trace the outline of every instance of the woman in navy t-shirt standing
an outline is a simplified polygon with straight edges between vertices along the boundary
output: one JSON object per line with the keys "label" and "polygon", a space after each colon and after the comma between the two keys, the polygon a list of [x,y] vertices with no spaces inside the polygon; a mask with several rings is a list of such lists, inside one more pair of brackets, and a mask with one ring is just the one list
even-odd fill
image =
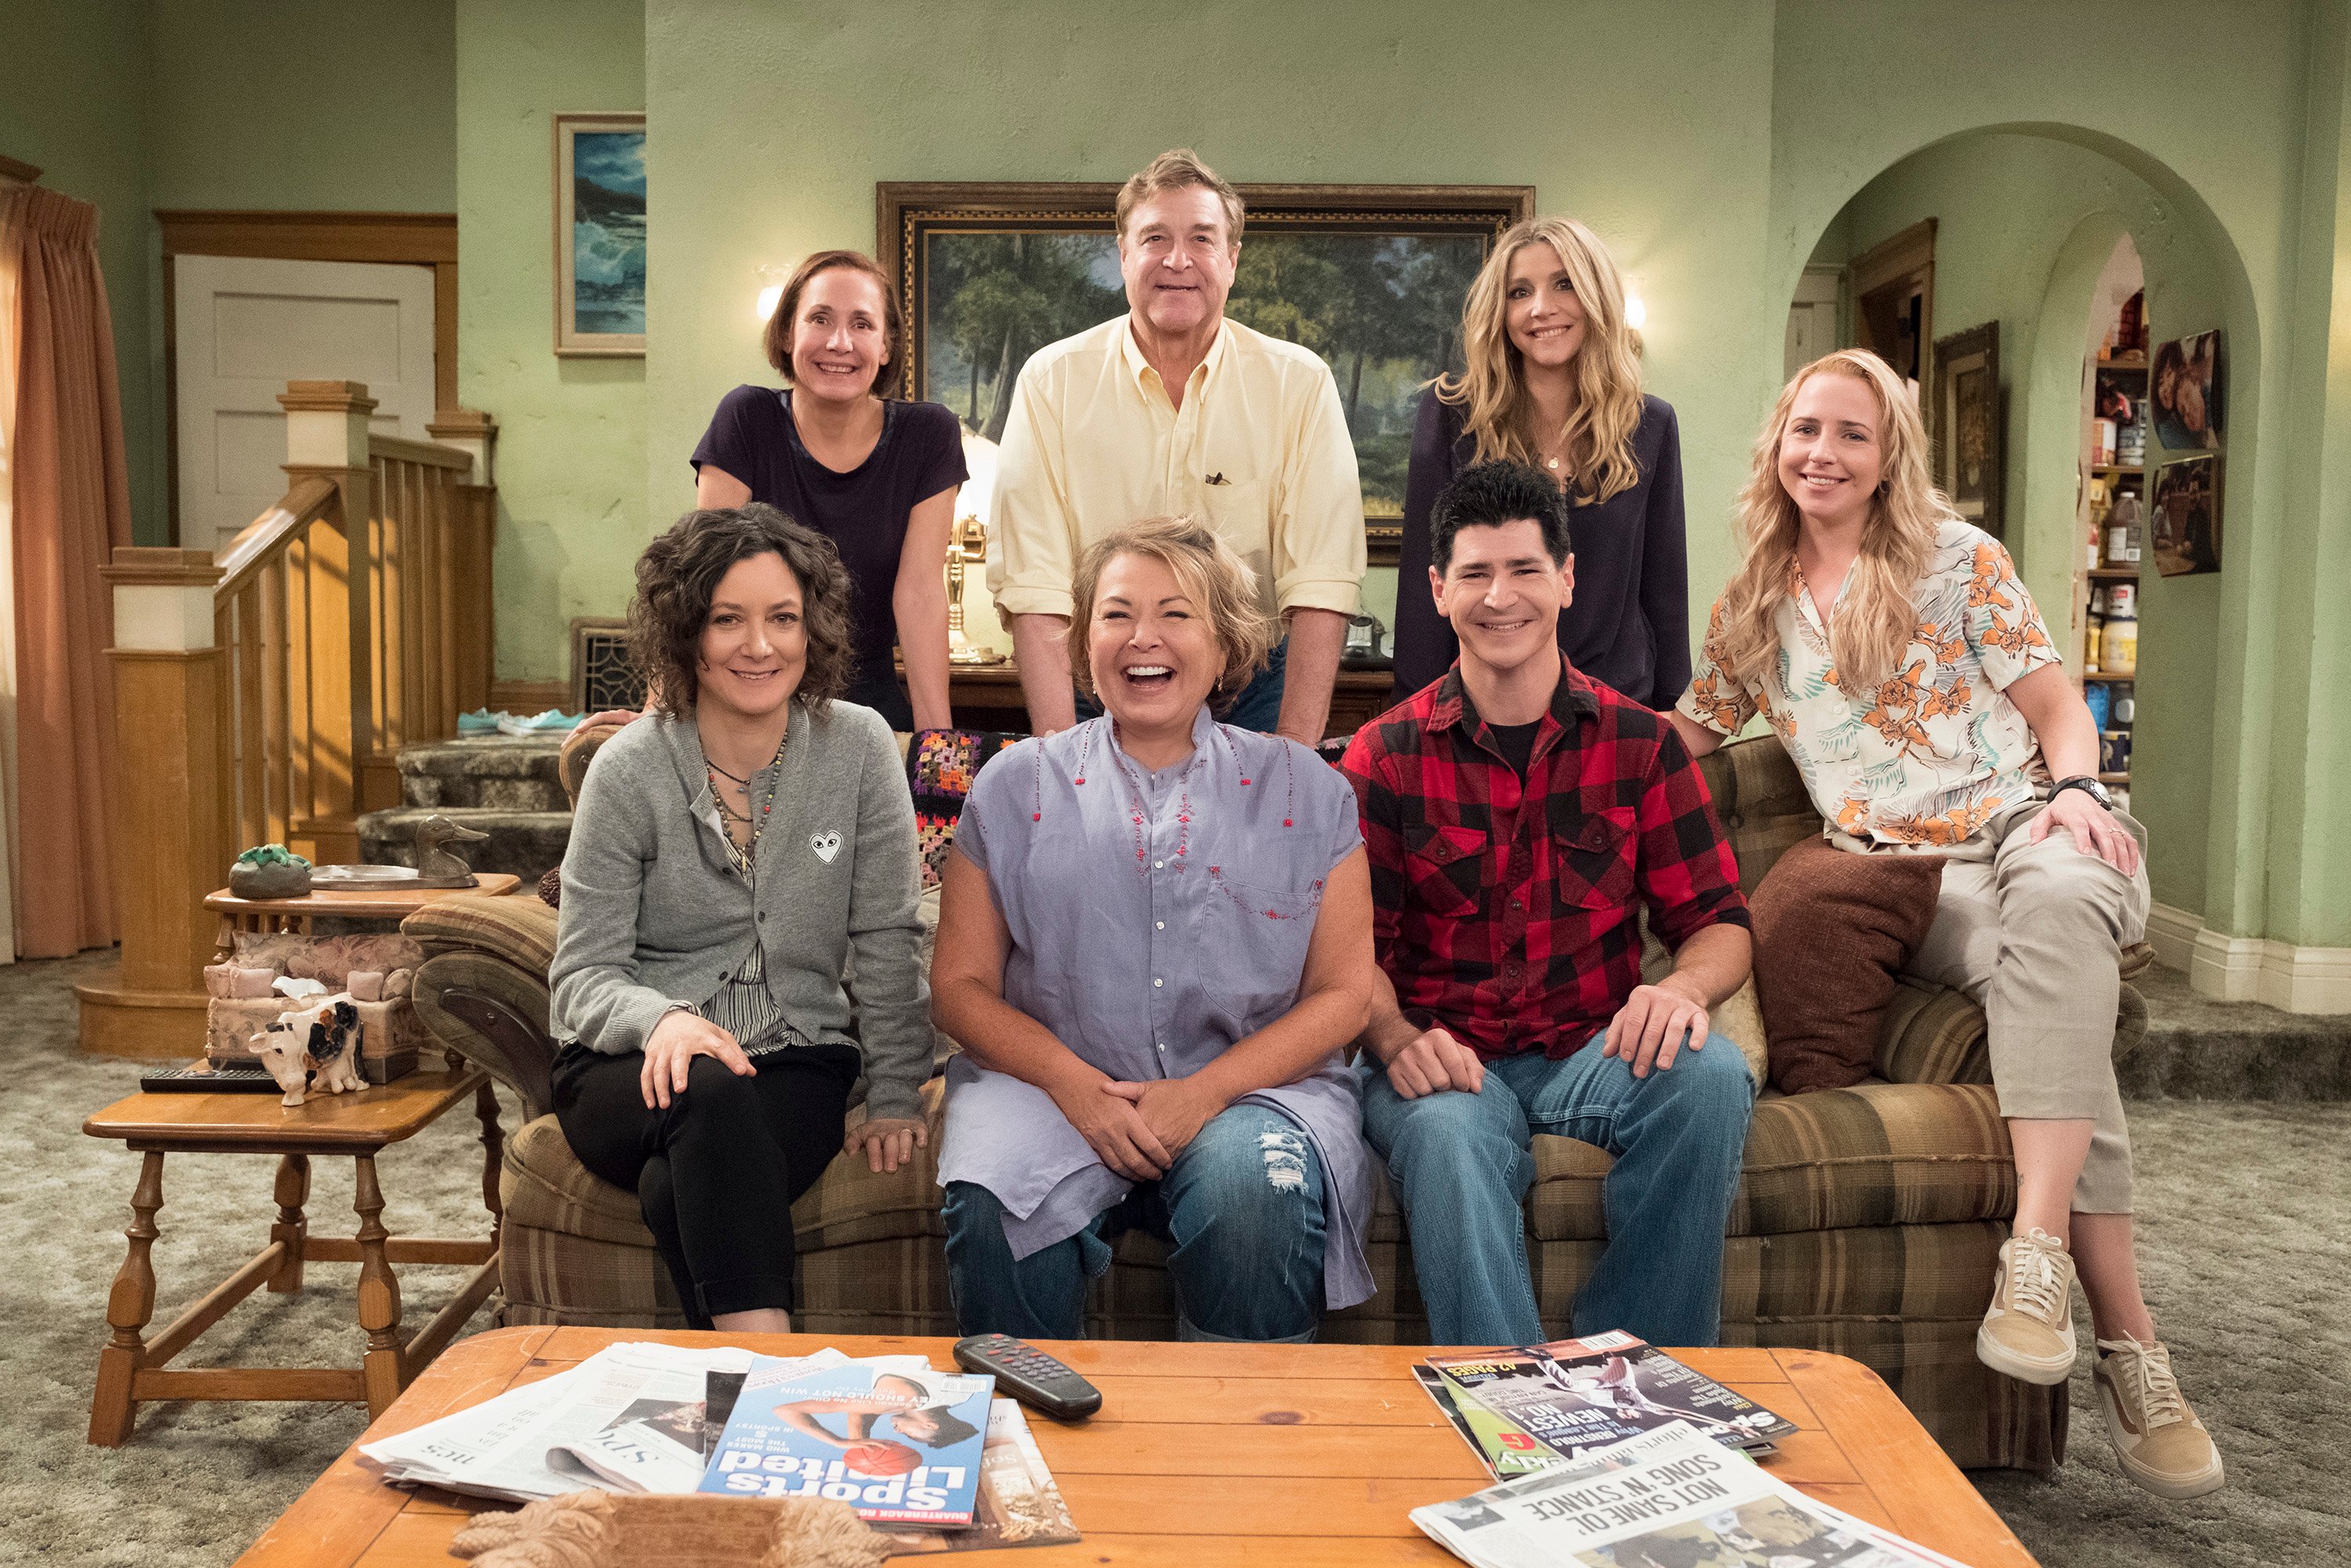
{"label": "woman in navy t-shirt standing", "polygon": [[[898,401],[889,394],[906,340],[903,318],[886,274],[873,259],[854,251],[831,250],[811,256],[794,270],[764,331],[767,357],[787,382],[785,390],[740,385],[723,399],[692,458],[697,472],[697,506],[707,508],[766,502],[831,539],[842,559],[856,593],[856,666],[844,699],[877,709],[899,730],[950,727],[946,558],[956,491],[967,477],[958,419],[941,403]],[[902,686],[892,665],[893,643],[903,653],[906,683]]]}
{"label": "woman in navy t-shirt standing", "polygon": [[1623,280],[1604,245],[1582,224],[1558,217],[1526,220],[1502,235],[1471,288],[1463,313],[1464,374],[1441,377],[1424,394],[1411,450],[1401,543],[1395,650],[1397,702],[1444,676],[1458,653],[1455,635],[1428,591],[1433,498],[1459,470],[1475,462],[1504,457],[1536,467],[1556,482],[1569,498],[1574,592],[1557,620],[1560,646],[1579,671],[1654,710],[1671,706],[1689,680],[1687,575],[1677,423],[1671,406],[1641,390],[1638,332],[1627,319]]}

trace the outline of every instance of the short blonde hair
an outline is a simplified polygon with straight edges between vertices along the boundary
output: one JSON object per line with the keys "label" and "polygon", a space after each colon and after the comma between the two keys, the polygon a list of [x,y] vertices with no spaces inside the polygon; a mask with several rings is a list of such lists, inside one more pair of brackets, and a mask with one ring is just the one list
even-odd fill
{"label": "short blonde hair", "polygon": [[1227,221],[1228,246],[1239,244],[1245,221],[1245,206],[1235,188],[1206,165],[1191,149],[1178,148],[1162,153],[1122,185],[1115,202],[1116,234],[1123,240],[1133,209],[1147,199],[1176,190],[1197,187],[1211,190],[1217,195]]}
{"label": "short blonde hair", "polygon": [[1088,697],[1096,696],[1091,666],[1091,624],[1102,575],[1113,559],[1123,554],[1143,555],[1165,565],[1182,591],[1205,616],[1226,662],[1217,685],[1226,706],[1267,664],[1279,635],[1279,622],[1260,606],[1254,571],[1219,536],[1196,517],[1178,514],[1139,520],[1093,541],[1082,553],[1075,569],[1069,650],[1073,680]]}

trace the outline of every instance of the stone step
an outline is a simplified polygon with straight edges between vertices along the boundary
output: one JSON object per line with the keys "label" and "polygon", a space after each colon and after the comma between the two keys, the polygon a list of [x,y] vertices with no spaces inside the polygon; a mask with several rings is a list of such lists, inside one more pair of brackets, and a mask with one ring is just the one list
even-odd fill
{"label": "stone step", "polygon": [[2158,964],[2136,982],[2148,1002],[2149,1029],[2139,1048],[2117,1065],[2117,1079],[2125,1099],[2343,1101],[2351,1098],[2351,1014],[2309,1015],[2289,1013],[2255,1002],[2221,1002],[2195,993],[2184,974]]}
{"label": "stone step", "polygon": [[568,811],[569,804],[559,778],[558,764],[562,737],[511,737],[496,735],[450,740],[402,748],[396,758],[404,807],[487,809],[532,813]]}
{"label": "stone step", "polygon": [[487,835],[486,841],[450,844],[475,872],[507,872],[521,876],[527,888],[563,858],[573,816],[567,810],[518,810],[483,807],[407,806],[364,814],[357,821],[363,863],[414,866],[414,832],[426,818],[437,814]]}

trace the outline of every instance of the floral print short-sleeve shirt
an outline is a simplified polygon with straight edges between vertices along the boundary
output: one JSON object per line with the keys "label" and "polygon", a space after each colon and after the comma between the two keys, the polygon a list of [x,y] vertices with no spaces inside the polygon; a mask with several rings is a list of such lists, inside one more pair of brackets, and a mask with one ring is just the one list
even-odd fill
{"label": "floral print short-sleeve shirt", "polygon": [[[1761,712],[1798,765],[1816,808],[1851,848],[1951,848],[1970,840],[2000,810],[2032,798],[2049,778],[2030,725],[2003,692],[2012,682],[2060,657],[2005,549],[1984,531],[1952,517],[1942,524],[1912,597],[1917,622],[1896,670],[1859,698],[1840,689],[1824,623],[1792,561],[1789,592],[1775,612],[1780,650],[1761,680],[1738,682],[1721,667],[1721,604],[1717,601],[1698,670],[1677,706],[1685,716],[1728,737]],[[1855,580],[1849,572],[1837,601],[1842,604]]]}

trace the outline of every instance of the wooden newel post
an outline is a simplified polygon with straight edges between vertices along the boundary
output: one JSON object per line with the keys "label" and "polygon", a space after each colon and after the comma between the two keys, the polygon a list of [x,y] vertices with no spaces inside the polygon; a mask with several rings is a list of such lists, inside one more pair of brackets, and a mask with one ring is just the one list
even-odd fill
{"label": "wooden newel post", "polygon": [[208,551],[128,547],[116,549],[100,576],[113,587],[115,645],[107,651],[114,672],[120,814],[114,873],[122,931],[120,970],[80,986],[82,1047],[112,1054],[158,1055],[159,1034],[193,1054],[203,1050],[203,968],[214,953],[216,920],[201,907],[202,897],[223,884],[233,855],[222,741],[226,733],[226,650],[218,645],[214,591],[223,574]]}
{"label": "wooden newel post", "polygon": [[359,861],[360,762],[375,742],[371,528],[374,516],[368,414],[378,405],[360,382],[295,381],[277,399],[287,413],[287,476],[323,478],[336,486],[340,503],[288,557],[289,681],[298,745],[307,742],[289,831],[290,847],[319,864]]}
{"label": "wooden newel post", "polygon": [[474,459],[471,474],[458,488],[462,505],[453,517],[444,584],[445,624],[451,632],[451,672],[457,712],[487,706],[495,664],[493,577],[496,499],[494,460],[497,427],[495,419],[480,411],[460,408],[442,411],[425,429],[433,441],[466,452]]}

